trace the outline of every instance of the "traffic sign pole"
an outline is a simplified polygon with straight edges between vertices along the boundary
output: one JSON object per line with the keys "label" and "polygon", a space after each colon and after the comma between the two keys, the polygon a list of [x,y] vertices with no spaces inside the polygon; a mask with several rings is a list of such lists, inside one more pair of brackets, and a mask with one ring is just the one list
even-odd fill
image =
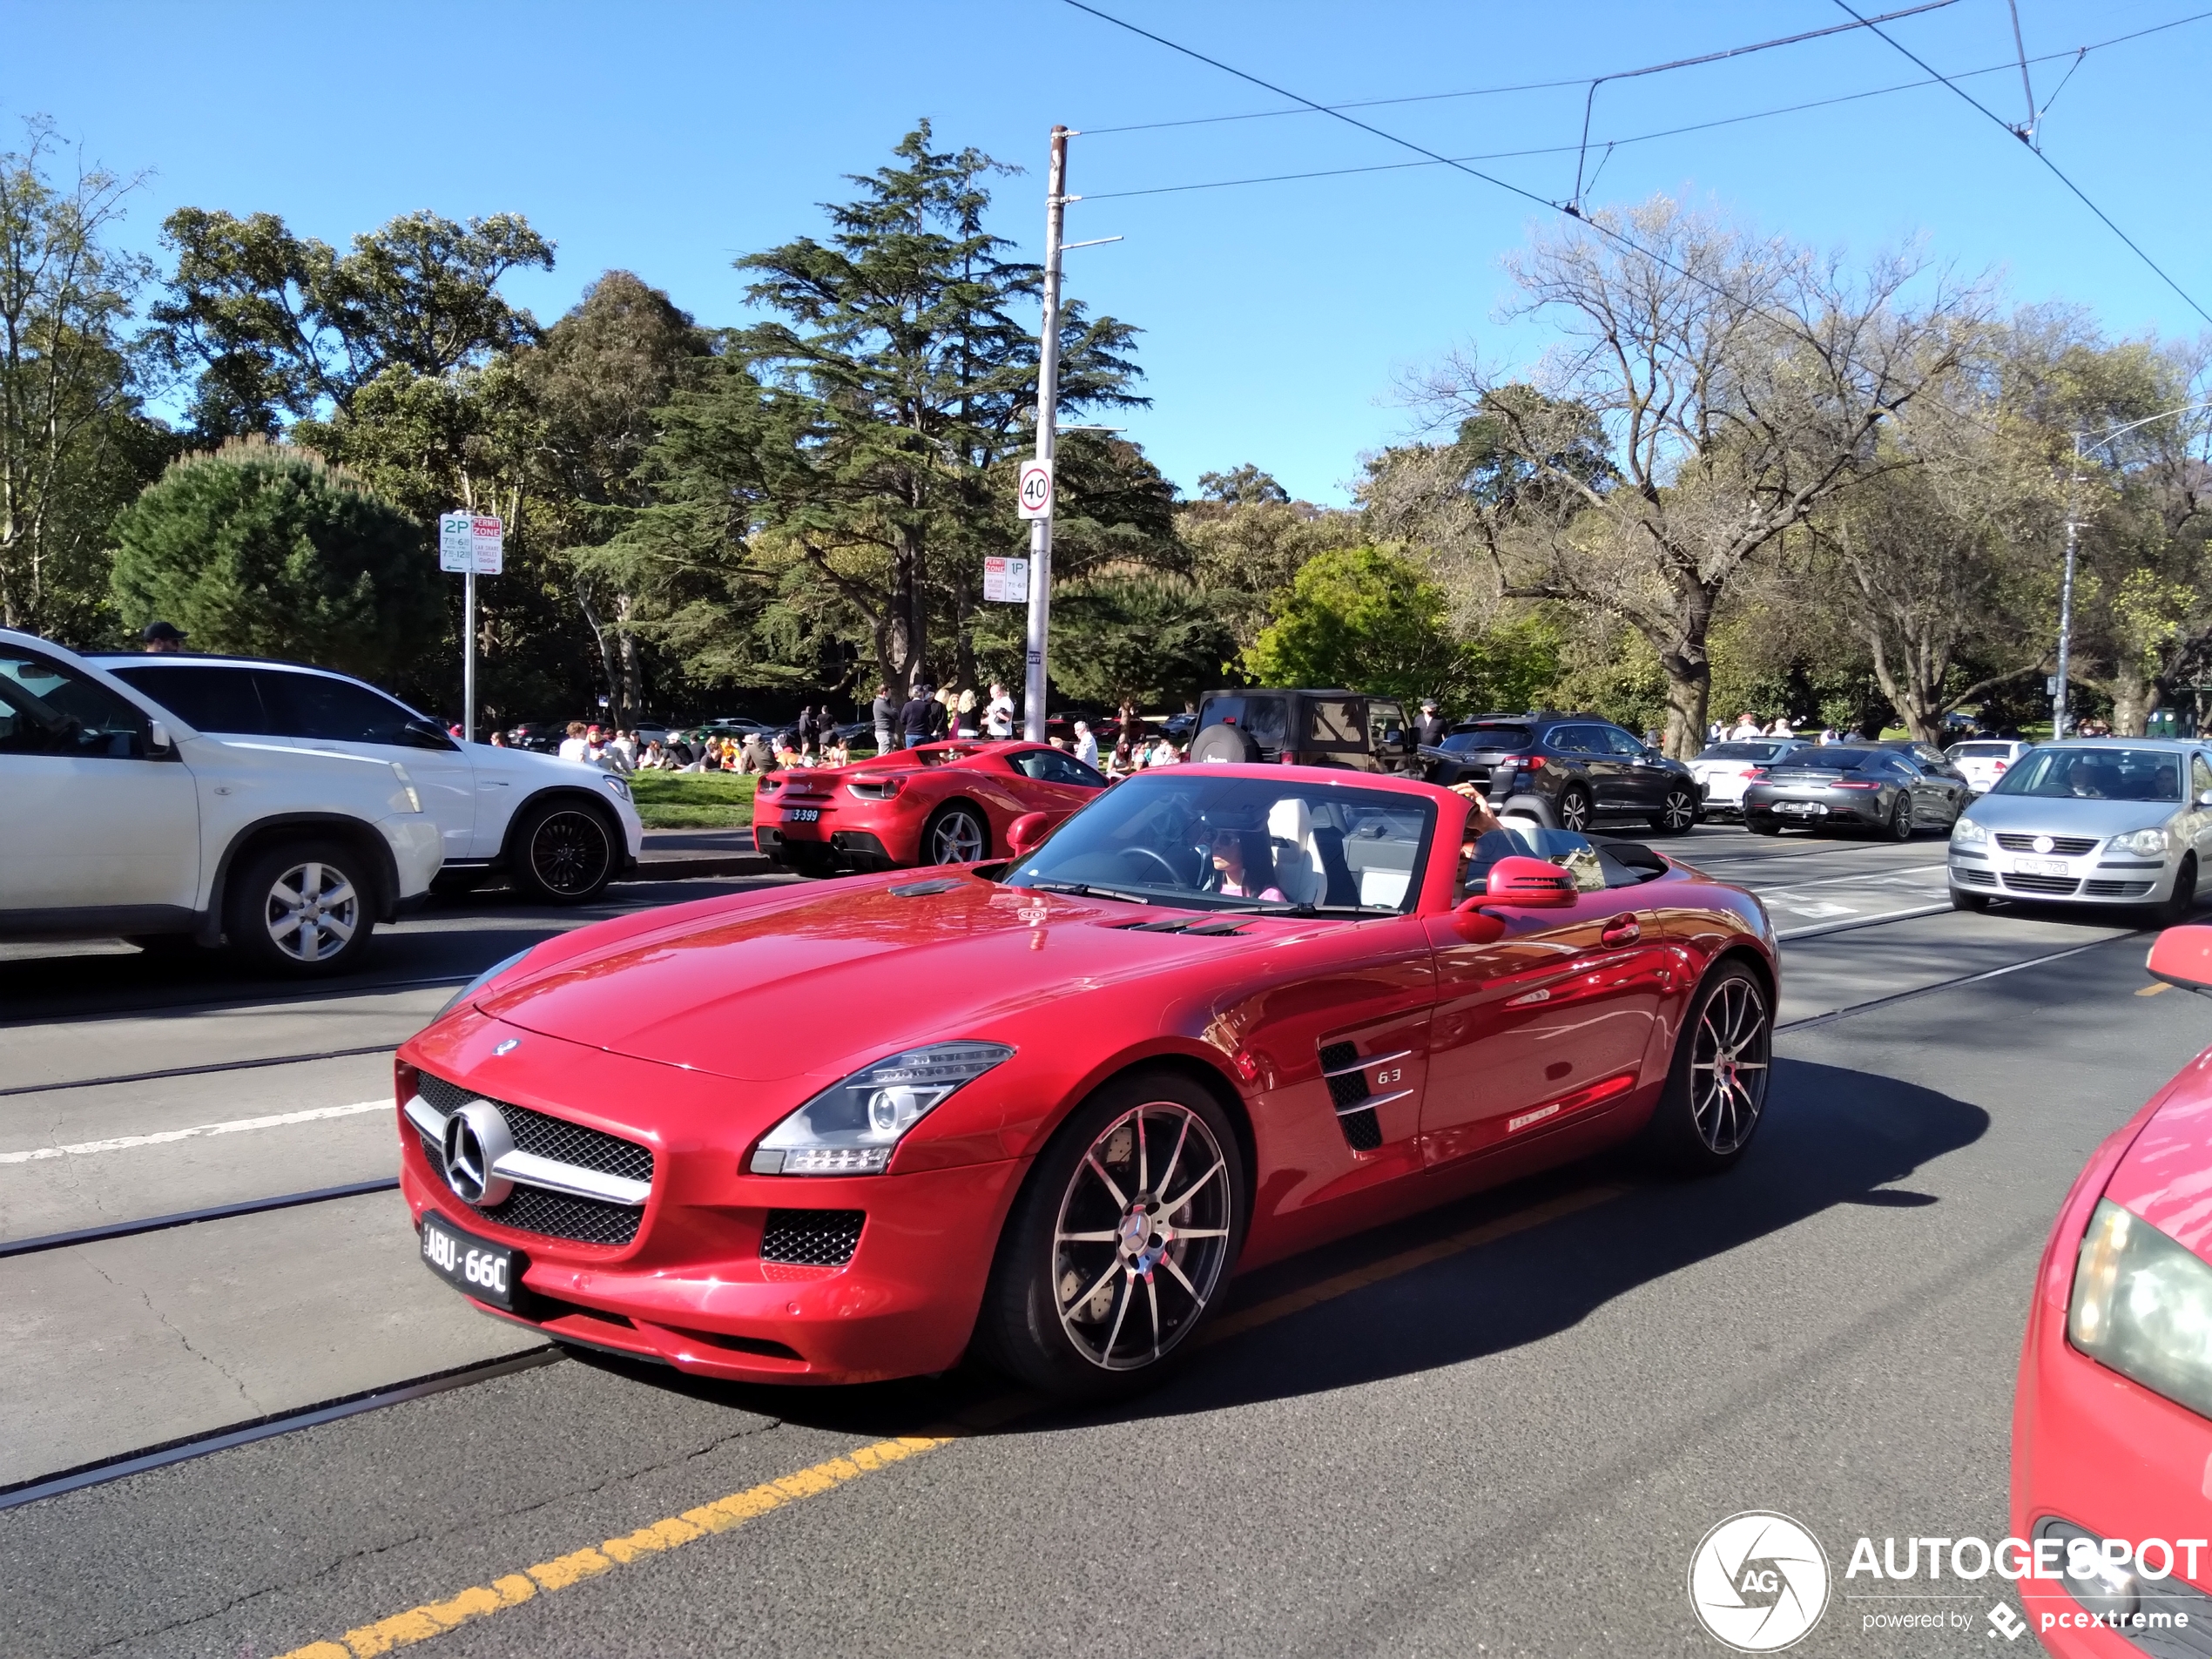
{"label": "traffic sign pole", "polygon": [[1024,687],[1024,734],[1030,742],[1045,740],[1053,492],[1049,477],[1055,454],[1062,250],[1069,129],[1057,124],[1052,130],[1048,186],[1048,217],[1042,293],[1035,464],[1045,468],[1048,480],[1043,513],[1031,521],[1027,642]]}
{"label": "traffic sign pole", "polygon": [[475,667],[474,658],[477,575],[498,575],[503,570],[503,524],[498,517],[459,512],[442,516],[439,521],[440,569],[464,575],[463,663],[463,738],[474,741],[476,729]]}

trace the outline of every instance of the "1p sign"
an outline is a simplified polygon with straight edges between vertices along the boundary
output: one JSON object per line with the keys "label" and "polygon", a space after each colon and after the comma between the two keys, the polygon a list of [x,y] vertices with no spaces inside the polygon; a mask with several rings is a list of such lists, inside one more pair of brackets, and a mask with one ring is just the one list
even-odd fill
{"label": "1p sign", "polygon": [[1053,470],[1049,461],[1032,460],[1023,464],[1019,476],[1018,516],[1024,520],[1049,519],[1052,516],[1053,493]]}
{"label": "1p sign", "polygon": [[1018,557],[986,557],[982,597],[988,602],[1026,603],[1028,596],[1028,559]]}

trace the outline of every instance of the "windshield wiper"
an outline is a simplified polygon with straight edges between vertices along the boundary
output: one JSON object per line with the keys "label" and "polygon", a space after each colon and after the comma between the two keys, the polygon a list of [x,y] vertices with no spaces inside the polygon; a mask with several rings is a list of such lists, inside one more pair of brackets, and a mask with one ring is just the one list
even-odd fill
{"label": "windshield wiper", "polygon": [[1033,880],[1026,884],[1030,890],[1055,892],[1081,896],[1109,898],[1149,906],[1155,902],[1153,899],[1121,890],[1097,887],[1088,884],[1042,880]]}

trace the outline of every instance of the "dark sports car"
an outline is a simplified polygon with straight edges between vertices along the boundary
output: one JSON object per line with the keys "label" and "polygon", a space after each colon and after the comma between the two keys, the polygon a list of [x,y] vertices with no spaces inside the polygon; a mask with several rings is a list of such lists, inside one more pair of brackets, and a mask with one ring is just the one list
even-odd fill
{"label": "dark sports car", "polygon": [[1907,750],[1838,745],[1799,747],[1748,775],[1742,798],[1743,818],[1752,833],[1772,835],[1787,826],[1846,828],[1884,834],[1902,842],[1919,829],[1949,829],[1972,798],[1964,779],[1948,768],[1939,772]]}

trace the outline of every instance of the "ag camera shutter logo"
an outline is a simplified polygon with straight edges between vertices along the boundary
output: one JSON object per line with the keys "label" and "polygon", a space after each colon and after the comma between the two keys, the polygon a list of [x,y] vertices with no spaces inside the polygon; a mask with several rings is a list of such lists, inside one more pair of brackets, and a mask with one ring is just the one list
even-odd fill
{"label": "ag camera shutter logo", "polygon": [[1811,1631],[1824,1613],[1830,1595],[1830,1568],[1824,1549],[1808,1529],[1788,1517],[1754,1510],[1729,1517],[1710,1530],[1693,1554],[1689,1576],[1689,1600],[1701,1625],[1718,1641],[1742,1652],[1767,1653],[1790,1647]]}

